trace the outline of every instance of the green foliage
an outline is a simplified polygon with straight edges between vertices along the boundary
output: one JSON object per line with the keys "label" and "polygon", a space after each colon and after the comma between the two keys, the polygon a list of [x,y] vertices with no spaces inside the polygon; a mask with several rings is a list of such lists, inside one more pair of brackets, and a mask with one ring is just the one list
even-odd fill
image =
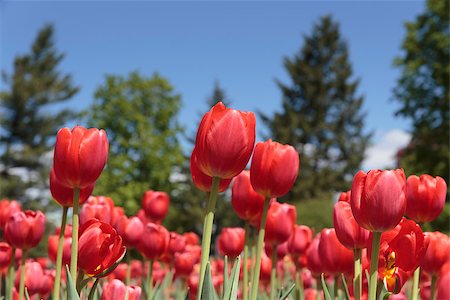
{"label": "green foliage", "polygon": [[128,213],[135,214],[141,206],[142,195],[146,190],[153,189],[170,193],[176,189],[176,182],[170,177],[179,172],[179,168],[183,161],[183,157],[177,136],[183,130],[175,120],[180,108],[180,96],[174,92],[174,89],[167,79],[155,74],[148,78],[136,72],[132,72],[127,77],[112,75],[106,76],[105,82],[96,90],[94,103],[87,113],[87,119],[90,126],[106,129],[110,146],[107,166],[98,181],[94,193],[107,195],[112,197],[117,205],[123,206]]}
{"label": "green foliage", "polygon": [[304,37],[304,44],[300,51],[291,58],[284,58],[284,66],[292,81],[288,84],[278,82],[282,95],[282,110],[269,117],[260,113],[263,120],[268,126],[270,130],[270,137],[277,141],[293,145],[300,152],[300,172],[294,188],[286,198],[291,201],[322,197],[331,193],[348,190],[353,175],[358,169],[364,157],[364,153],[371,135],[363,133],[364,115],[361,111],[363,102],[363,97],[356,94],[359,81],[353,78],[347,44],[340,36],[338,24],[326,15],[315,25],[312,34]]}
{"label": "green foliage", "polygon": [[394,92],[394,98],[401,104],[401,108],[397,111],[397,115],[408,118],[412,121],[412,139],[409,145],[399,153],[399,165],[404,168],[407,174],[420,174],[427,173],[435,176],[439,175],[449,182],[450,134],[449,67],[450,50],[449,21],[449,2],[440,0],[427,0],[427,10],[418,16],[415,21],[406,23],[407,34],[402,45],[403,54],[395,60],[395,64],[399,69],[401,74]]}
{"label": "green foliage", "polygon": [[314,229],[315,234],[319,232],[324,228],[330,228],[334,227],[333,222],[333,206],[334,204],[330,197],[327,197],[319,199],[312,199],[299,202],[295,204],[297,209],[297,223],[306,225]]}
{"label": "green foliage", "polygon": [[[57,130],[73,117],[73,111],[53,109],[55,104],[61,104],[68,100],[78,92],[78,87],[73,86],[71,76],[58,72],[58,67],[65,55],[55,50],[52,26],[48,25],[39,31],[29,53],[17,56],[14,61],[12,74],[2,73],[2,78],[8,88],[0,93],[0,120],[2,127],[0,134],[0,142],[2,146],[1,160],[2,168],[1,172],[0,189],[4,197],[28,200],[23,192],[29,187],[44,189],[48,188],[47,183],[50,165],[50,158],[46,159],[45,155],[50,156]],[[19,169],[21,175],[16,174]]]}

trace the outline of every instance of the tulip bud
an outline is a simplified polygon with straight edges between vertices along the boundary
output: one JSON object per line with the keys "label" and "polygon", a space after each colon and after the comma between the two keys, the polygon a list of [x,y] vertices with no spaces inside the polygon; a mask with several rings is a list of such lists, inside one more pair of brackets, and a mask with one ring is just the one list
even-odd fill
{"label": "tulip bud", "polygon": [[199,243],[199,238],[197,234],[193,232],[186,232],[182,235],[186,237],[186,243],[189,245],[198,245]]}
{"label": "tulip bud", "polygon": [[267,215],[266,227],[265,238],[265,242],[271,245],[276,244],[281,244],[287,241],[293,232],[296,221],[296,210],[295,206],[285,203],[281,203],[273,201],[270,206]]}
{"label": "tulip bud", "polygon": [[168,211],[170,203],[170,199],[168,194],[164,192],[160,192],[151,190],[145,192],[142,201],[142,207],[144,211],[146,216],[151,220],[156,223],[160,223],[165,217]]}
{"label": "tulip bud", "polygon": [[5,240],[11,245],[16,248],[24,249],[28,249],[36,247],[39,243],[44,233],[45,227],[45,215],[40,211],[34,211],[28,210],[24,212],[17,212],[12,215],[6,224],[5,229]]}
{"label": "tulip bud", "polygon": [[21,205],[16,201],[14,200],[11,201],[6,199],[2,199],[1,201],[0,199],[0,230],[4,230],[5,228],[6,222],[8,221],[12,214],[22,211]]}
{"label": "tulip bud", "polygon": [[[40,293],[44,288],[45,281],[44,272],[42,267],[37,261],[28,260],[25,264],[25,273],[24,277],[25,279],[24,283],[28,293],[30,297]],[[21,266],[16,274],[14,283],[17,290],[19,290],[20,277],[22,270]]]}
{"label": "tulip bud", "polygon": [[166,228],[161,225],[156,224],[152,223],[147,223],[144,227],[144,231],[142,235],[142,238],[138,246],[138,250],[148,259],[152,260],[156,259],[160,257],[167,251],[169,240],[169,233]]}
{"label": "tulip bud", "polygon": [[224,179],[230,179],[236,176],[244,169],[248,162],[253,151],[255,140],[255,115],[251,112],[243,112],[225,107],[224,103],[220,102],[207,112],[203,117],[199,126],[196,138],[197,164],[201,172],[211,177],[218,177]]}
{"label": "tulip bud", "polygon": [[242,253],[245,243],[245,229],[237,227],[236,228],[226,227],[222,229],[221,233],[218,238],[218,250],[221,256],[227,256],[234,259],[235,258]]}
{"label": "tulip bud", "polygon": [[[199,168],[197,164],[196,150],[194,149],[190,159],[190,168],[192,179],[197,188],[205,192],[211,192],[213,178],[203,173]],[[224,192],[228,187],[232,179],[221,179],[219,185],[218,192]]]}
{"label": "tulip bud", "polygon": [[263,209],[264,203],[264,196],[261,195],[254,191],[250,181],[250,172],[244,169],[239,175],[235,177],[232,187],[232,194],[231,203],[234,210],[239,217],[243,220],[248,222],[253,219],[257,216],[261,214]]}
{"label": "tulip bud", "polygon": [[196,257],[190,252],[185,252],[181,253],[177,253],[175,256],[174,267],[176,274],[176,276],[189,276],[191,273],[193,269],[196,262]]}

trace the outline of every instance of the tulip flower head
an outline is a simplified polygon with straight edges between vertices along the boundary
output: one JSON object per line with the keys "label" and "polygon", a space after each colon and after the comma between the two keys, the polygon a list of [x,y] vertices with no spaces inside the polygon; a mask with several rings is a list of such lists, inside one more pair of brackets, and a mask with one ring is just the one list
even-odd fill
{"label": "tulip flower head", "polygon": [[4,269],[8,267],[11,261],[12,257],[12,250],[11,246],[7,243],[3,242],[0,242],[0,274],[3,268]]}
{"label": "tulip flower head", "polygon": [[81,225],[91,219],[97,219],[100,221],[110,224],[112,223],[112,219],[114,216],[114,204],[113,200],[109,197],[101,196],[90,196],[86,202],[82,207],[79,216]]}
{"label": "tulip flower head", "polygon": [[132,300],[139,300],[141,297],[141,288],[138,286],[127,286],[121,281],[117,279],[113,279],[113,280],[104,284],[102,289],[102,293],[101,300],[108,300],[125,299],[127,294],[127,299]]}
{"label": "tulip flower head", "polygon": [[166,228],[161,225],[153,223],[147,223],[144,227],[144,229],[141,240],[138,246],[138,249],[147,259],[152,260],[159,258],[167,251],[169,242],[170,235]]}
{"label": "tulip flower head", "polygon": [[22,207],[21,207],[20,203],[15,200],[11,200],[3,199],[1,200],[0,201],[0,230],[4,230],[7,221],[8,221],[12,214],[22,211]]}
{"label": "tulip flower head", "polygon": [[129,218],[125,216],[121,216],[117,226],[117,231],[122,237],[125,245],[129,248],[136,248],[140,242],[144,229],[144,225],[140,219],[136,216]]}
{"label": "tulip flower head", "polygon": [[288,243],[288,248],[289,252],[292,256],[297,257],[305,254],[308,247],[312,240],[313,232],[308,226],[294,224],[294,230],[290,236]]}
{"label": "tulip flower head", "polygon": [[5,229],[5,240],[11,245],[16,248],[23,249],[28,249],[36,247],[39,243],[44,233],[45,227],[45,215],[40,211],[34,211],[28,210],[24,212],[17,212],[12,215],[6,224]]}
{"label": "tulip flower head", "polygon": [[353,252],[340,243],[337,237],[336,232],[334,228],[326,228],[321,231],[319,247],[318,248],[320,257],[322,261],[322,266],[325,271],[331,274],[337,274],[343,273],[349,275],[351,275],[353,271]]}
{"label": "tulip flower head", "polygon": [[420,267],[429,274],[438,275],[441,270],[442,266],[446,263],[450,262],[450,238],[446,235],[440,232],[425,232],[424,234],[425,238],[428,242],[428,246],[426,251],[420,263]]}
{"label": "tulip flower head", "polygon": [[218,238],[218,250],[221,256],[225,256],[225,255],[231,258],[235,258],[240,255],[244,248],[245,242],[245,229],[237,227],[233,228],[229,227],[226,227],[222,229],[221,233]]}
{"label": "tulip flower head", "polygon": [[292,205],[285,203],[280,203],[274,200],[270,205],[267,215],[267,219],[265,237],[265,242],[271,245],[277,244],[281,244],[287,241],[290,237],[294,230],[294,226],[296,222],[296,207]]}
{"label": "tulip flower head", "polygon": [[170,198],[168,194],[164,192],[161,192],[150,190],[144,193],[142,201],[142,207],[144,211],[147,218],[156,223],[160,223],[165,217],[168,211],[170,204]]}
{"label": "tulip flower head", "polygon": [[265,198],[254,190],[251,184],[250,177],[250,171],[244,169],[239,175],[234,178],[232,188],[232,193],[231,202],[232,206],[238,217],[245,221],[249,222],[250,221],[262,213]]}

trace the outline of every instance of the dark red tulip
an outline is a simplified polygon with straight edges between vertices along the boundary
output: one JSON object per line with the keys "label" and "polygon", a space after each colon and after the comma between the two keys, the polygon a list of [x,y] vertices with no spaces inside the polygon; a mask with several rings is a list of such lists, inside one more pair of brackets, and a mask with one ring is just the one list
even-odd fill
{"label": "dark red tulip", "polygon": [[290,254],[295,257],[299,256],[304,255],[308,247],[312,240],[313,232],[308,226],[294,224],[294,230],[291,235],[288,241],[288,249]]}
{"label": "dark red tulip", "polygon": [[293,185],[297,177],[299,169],[299,156],[296,150],[291,145],[283,145],[279,143],[268,139],[268,141],[258,143],[255,148],[250,169],[250,179],[254,190],[267,198],[277,198],[282,196],[289,192]]}
{"label": "dark red tulip", "polygon": [[[59,181],[54,172],[53,167],[50,174],[50,189],[53,199],[59,204],[64,207],[72,207],[73,205],[74,189],[65,186]],[[94,182],[93,184],[81,189],[79,195],[79,205],[83,204],[89,197],[92,193],[95,186]]]}
{"label": "dark red tulip", "polygon": [[265,197],[255,192],[251,184],[250,177],[250,172],[247,170],[243,170],[233,181],[232,190],[232,194],[231,203],[234,210],[239,217],[243,220],[248,222],[256,217],[262,213]]}
{"label": "dark red tulip", "polygon": [[106,163],[108,154],[108,140],[105,131],[94,128],[87,129],[80,126],[76,126],[71,130],[68,128],[63,128],[58,131],[55,145],[54,156],[54,163],[53,168],[56,176],[61,184],[69,188],[77,188],[82,189],[87,187],[93,185],[100,175]]}
{"label": "dark red tulip", "polygon": [[6,224],[5,229],[5,234],[4,238],[9,244],[16,248],[24,249],[28,249],[36,247],[39,243],[44,233],[45,227],[45,215],[40,211],[34,211],[28,210],[24,212],[17,212],[12,215]]}
{"label": "dark red tulip", "polygon": [[197,164],[201,172],[211,177],[218,177],[222,179],[230,179],[236,176],[244,169],[248,162],[253,151],[255,140],[255,115],[251,112],[242,112],[238,110],[228,108],[220,101],[208,112],[204,115],[199,126],[196,138]]}
{"label": "dark red tulip", "polygon": [[141,288],[138,286],[126,286],[122,281],[115,279],[104,284],[102,289],[102,293],[101,300],[108,300],[125,299],[125,295],[127,294],[127,299],[132,300],[139,300],[141,297]]}
{"label": "dark red tulip", "polygon": [[126,249],[122,242],[122,238],[110,224],[95,219],[91,219],[82,225],[79,230],[78,253],[78,267],[84,271],[84,273],[90,277],[102,277],[108,275],[108,273],[114,265],[118,264],[125,254]]}
{"label": "dark red tulip", "polygon": [[407,182],[406,196],[407,200],[406,213],[408,217],[418,222],[430,222],[436,219],[442,211],[444,207],[447,189],[446,181],[437,175],[436,179],[429,175],[425,174],[419,177],[414,175],[408,177]]}
{"label": "dark red tulip", "polygon": [[182,235],[186,237],[186,243],[190,245],[198,245],[199,243],[199,238],[197,234],[193,232],[186,232]]}
{"label": "dark red tulip", "polygon": [[308,248],[306,252],[307,262],[307,267],[311,272],[314,276],[320,276],[321,273],[325,271],[322,265],[322,260],[320,256],[319,255],[320,233],[312,240],[312,241]]}
{"label": "dark red tulip", "polygon": [[154,222],[158,223],[162,221],[165,217],[168,211],[170,203],[170,199],[168,194],[164,192],[161,192],[150,190],[144,193],[142,201],[142,207],[147,217]]}
{"label": "dark red tulip", "polygon": [[225,256],[225,255],[231,258],[236,258],[243,251],[245,243],[245,229],[237,227],[233,228],[229,227],[226,227],[222,229],[221,233],[218,238],[218,250],[221,256]]}
{"label": "dark red tulip", "polygon": [[[192,180],[197,188],[205,192],[211,192],[212,186],[212,182],[213,178],[203,173],[199,168],[197,164],[196,150],[194,149],[190,159],[190,168]],[[221,179],[219,185],[218,192],[224,192],[228,187],[232,179]]]}
{"label": "dark red tulip", "polygon": [[0,230],[4,230],[7,221],[8,221],[12,214],[22,211],[21,204],[14,200],[1,199],[3,200],[0,200]]}
{"label": "dark red tulip", "polygon": [[160,257],[167,251],[169,240],[169,233],[166,228],[161,225],[152,223],[148,223],[144,226],[144,230],[140,244],[138,246],[139,251],[144,255],[147,259],[152,260],[156,259]]}
{"label": "dark red tulip", "polygon": [[296,210],[295,206],[285,203],[281,203],[274,201],[270,205],[267,215],[265,238],[265,242],[271,245],[276,244],[281,244],[287,241],[291,235],[294,230],[294,226],[296,223]]}
{"label": "dark red tulip", "polygon": [[11,261],[12,255],[12,249],[10,245],[4,242],[0,242],[0,272],[1,274],[1,270],[8,267]]}
{"label": "dark red tulip", "polygon": [[342,201],[338,201],[334,206],[334,216],[333,220],[336,233],[337,237],[342,244],[346,247],[350,249],[362,249],[367,247],[370,232],[359,225],[356,221],[351,210],[351,206],[349,202]]}
{"label": "dark red tulip", "polygon": [[446,263],[450,261],[450,238],[446,235],[440,232],[424,232],[425,238],[428,242],[428,246],[426,251],[420,263],[420,267],[425,271],[429,273],[434,275],[438,275],[442,266]]}
{"label": "dark red tulip", "polygon": [[90,196],[86,202],[81,208],[79,215],[80,223],[81,225],[85,223],[89,220],[94,218],[106,223],[111,224],[114,212],[114,204],[113,200],[109,197],[101,196]]}
{"label": "dark red tulip", "polygon": [[182,253],[178,253],[175,255],[174,266],[176,276],[189,276],[194,268],[194,266],[196,262],[196,257],[190,252],[184,252]]}
{"label": "dark red tulip", "polygon": [[372,170],[367,173],[360,171],[355,175],[352,186],[351,193],[351,206],[354,217],[360,226],[370,231],[382,232],[392,229],[401,221],[406,209],[406,178],[402,169],[384,171],[378,170]]}
{"label": "dark red tulip", "polygon": [[[64,233],[63,251],[62,262],[62,266],[70,265],[71,254],[72,238],[72,225],[66,225]],[[60,228],[57,228],[54,235],[50,235],[48,239],[48,255],[50,260],[55,264],[56,262],[58,244],[60,232]]]}
{"label": "dark red tulip", "polygon": [[325,272],[332,274],[338,275],[342,273],[349,275],[351,275],[353,271],[353,266],[354,262],[353,257],[353,252],[340,243],[338,239],[334,228],[326,228],[321,231],[319,247],[318,248],[320,257],[322,261],[322,266]]}
{"label": "dark red tulip", "polygon": [[117,231],[121,236],[125,245],[129,248],[136,248],[140,242],[144,229],[144,225],[140,219],[136,216],[129,218],[125,216],[121,216],[117,227]]}
{"label": "dark red tulip", "polygon": [[[25,264],[25,279],[24,283],[30,297],[31,297],[37,294],[40,294],[45,287],[46,282],[45,281],[45,276],[44,271],[41,265],[37,261],[28,260]],[[17,271],[14,283],[17,290],[19,290],[20,277],[22,270],[22,266]]]}

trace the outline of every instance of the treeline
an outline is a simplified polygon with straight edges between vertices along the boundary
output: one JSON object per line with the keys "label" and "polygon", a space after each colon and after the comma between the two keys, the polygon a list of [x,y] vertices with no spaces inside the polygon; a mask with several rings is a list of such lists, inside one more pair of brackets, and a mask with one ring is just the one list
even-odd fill
{"label": "treeline", "polygon": [[[60,70],[60,64],[65,56],[54,46],[54,28],[48,24],[38,33],[29,53],[15,57],[11,74],[2,73],[6,88],[0,95],[1,144],[0,185],[0,197],[21,200],[27,206],[38,206],[49,200],[48,179],[56,130],[76,119],[82,126],[105,128],[110,142],[110,152],[107,166],[96,185],[94,195],[109,195],[131,215],[139,210],[143,193],[150,189],[170,192],[172,204],[166,223],[171,230],[201,231],[203,194],[195,189],[191,182],[189,168],[190,146],[182,148],[180,139],[185,139],[188,146],[195,140],[195,133],[185,131],[178,117],[182,102],[182,97],[168,79],[155,72],[151,75],[134,72],[124,75],[107,75],[94,94],[92,105],[85,111],[78,113],[60,108],[80,90],[70,75]],[[359,79],[353,72],[347,43],[341,35],[338,23],[330,16],[325,16],[316,21],[310,34],[304,36],[301,47],[296,53],[284,58],[284,66],[290,78],[288,82],[276,81],[280,91],[281,111],[274,114],[259,113],[271,136],[280,142],[294,145],[300,154],[300,175],[293,190],[285,198],[293,203],[314,199],[330,199],[333,194],[349,189],[353,175],[360,167],[371,138],[364,126],[366,113],[362,109],[364,98],[358,88]],[[402,72],[392,96],[402,106],[396,114],[412,120],[412,142],[398,153],[398,164],[409,174],[427,173],[449,179],[449,9],[447,1],[428,0],[426,11],[411,22],[406,23],[407,33],[402,45],[402,56],[395,58],[395,65]],[[198,118],[218,101],[231,102],[217,82]],[[230,225],[232,209],[228,201],[219,201],[225,205],[218,208],[216,225],[220,227]]]}

